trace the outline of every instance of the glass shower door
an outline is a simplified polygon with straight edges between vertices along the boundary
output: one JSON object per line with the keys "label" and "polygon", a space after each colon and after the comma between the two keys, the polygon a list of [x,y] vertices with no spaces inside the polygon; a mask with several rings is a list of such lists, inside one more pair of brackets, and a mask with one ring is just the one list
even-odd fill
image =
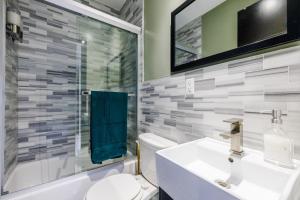
{"label": "glass shower door", "polygon": [[91,163],[89,144],[90,135],[89,126],[90,117],[89,96],[90,91],[111,91],[128,93],[128,155],[135,155],[135,141],[137,137],[137,92],[138,44],[137,35],[105,23],[48,3],[44,1],[34,0],[18,0],[24,31],[23,43],[16,44],[10,48],[6,60],[6,70],[7,74],[6,85],[6,102],[11,102],[6,107],[5,119],[7,142],[5,149],[7,156],[5,163],[5,189],[10,193],[25,189],[72,175],[84,171],[96,168],[119,161],[118,159],[106,161],[101,165],[95,165]]}
{"label": "glass shower door", "polygon": [[81,61],[79,86],[80,116],[79,122],[80,122],[78,134],[76,138],[76,172],[84,171],[122,160],[122,158],[105,161],[100,165],[96,165],[91,163],[90,146],[90,91],[97,91],[128,92],[128,106],[128,154],[131,155],[135,154],[135,142],[137,134],[137,117],[136,119],[137,107],[136,95],[137,93],[137,35],[98,21],[85,17],[79,16],[78,22],[81,38]]}

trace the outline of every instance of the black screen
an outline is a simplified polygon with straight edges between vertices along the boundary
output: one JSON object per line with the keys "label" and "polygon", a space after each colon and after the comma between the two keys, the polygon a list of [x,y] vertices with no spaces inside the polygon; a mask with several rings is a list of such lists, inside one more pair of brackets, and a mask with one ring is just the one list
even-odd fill
{"label": "black screen", "polygon": [[262,0],[250,6],[245,9],[238,12],[238,47],[264,40],[280,35],[287,33],[287,0]]}

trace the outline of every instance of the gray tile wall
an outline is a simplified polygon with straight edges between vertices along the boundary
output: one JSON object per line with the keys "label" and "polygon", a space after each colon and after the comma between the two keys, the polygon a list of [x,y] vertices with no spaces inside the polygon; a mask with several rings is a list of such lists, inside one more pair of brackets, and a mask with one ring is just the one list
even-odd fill
{"label": "gray tile wall", "polygon": [[131,23],[140,27],[142,27],[143,21],[143,5],[144,1],[142,0],[126,0],[126,1],[120,13],[121,19]]}
{"label": "gray tile wall", "polygon": [[[5,128],[5,136],[4,159],[4,181],[6,181],[11,173],[15,169],[17,162],[17,126],[18,122],[17,109],[17,97],[18,99],[17,92],[18,92],[17,85],[17,63],[18,65],[17,58],[17,46],[16,42],[14,43],[11,38],[6,37],[6,59],[5,68],[5,115],[6,119]],[[17,0],[11,0],[5,2],[7,7],[17,8]]]}
{"label": "gray tile wall", "polygon": [[202,18],[198,17],[182,27],[180,29],[176,30],[176,65],[178,65],[186,63],[195,60],[200,59],[202,55]]}
{"label": "gray tile wall", "polygon": [[116,17],[120,17],[120,11],[115,8],[110,7],[105,4],[100,0],[73,0],[79,2],[83,4],[94,8],[111,15]]}
{"label": "gray tile wall", "polygon": [[81,46],[81,42],[76,24],[77,22],[77,16],[73,14],[35,0],[19,0],[19,6],[22,16],[24,35],[23,43],[19,43],[18,48],[18,162],[43,159],[61,155],[73,155],[75,147],[75,134],[78,130],[78,69],[81,59],[78,55],[78,50]]}
{"label": "gray tile wall", "polygon": [[128,149],[134,154],[136,153],[136,143],[138,131],[137,128],[137,115],[138,111],[137,102],[137,97],[138,75],[138,46],[137,35],[127,34],[122,38],[123,51],[120,55],[121,70],[120,90],[126,92],[130,94],[128,98],[128,137],[127,141],[128,145]]}
{"label": "gray tile wall", "polygon": [[18,122],[17,113],[17,91],[18,93],[17,84],[17,52],[16,45],[11,39],[7,38],[6,41],[6,55],[5,78],[5,114],[6,118],[5,129],[5,149],[4,153],[5,175],[5,181],[14,169],[16,165],[17,161],[17,126]]}
{"label": "gray tile wall", "polygon": [[[13,43],[9,40],[7,41],[6,74],[5,78],[6,82],[5,129],[6,133],[5,144],[5,180],[7,180],[18,163],[33,161],[60,156],[74,156],[75,150],[75,135],[79,130],[79,104],[84,103],[79,101],[79,76],[90,74],[81,80],[82,89],[88,89],[122,91],[132,94],[129,98],[128,127],[128,147],[131,152],[135,154],[135,141],[137,137],[136,105],[137,101],[137,39],[135,35],[100,22],[85,18],[55,7],[47,5],[41,1],[33,0],[11,0],[7,3],[14,3],[14,6],[18,6],[21,12],[24,30],[24,43]],[[88,125],[83,115],[81,131],[83,146],[88,145],[89,135]],[[113,58],[118,58],[113,62],[109,63]],[[91,39],[91,33],[95,34]],[[110,70],[106,74],[108,66]],[[83,39],[86,43],[82,44]],[[60,174],[58,171],[54,173]]]}
{"label": "gray tile wall", "polygon": [[117,17],[135,25],[142,27],[143,17],[143,0],[126,0],[126,1],[120,11],[115,8],[110,7],[106,5],[100,0],[74,0],[81,3],[87,5],[104,12],[113,16]]}
{"label": "gray tile wall", "polygon": [[[35,0],[19,0],[18,5],[21,12],[24,29],[24,43],[18,43],[11,52],[10,58],[16,57],[7,61],[7,80],[8,84],[7,95],[8,101],[6,117],[7,131],[7,168],[12,169],[17,156],[17,162],[33,161],[63,155],[73,156],[75,149],[75,135],[79,130],[79,104],[84,103],[79,101],[79,75],[86,77],[81,79],[82,89],[125,91],[134,95],[129,98],[128,144],[134,153],[136,134],[136,103],[137,81],[136,77],[137,63],[137,40],[135,35],[100,22],[75,15],[71,13]],[[88,125],[83,118],[82,137],[83,145],[87,145],[89,136]],[[114,57],[118,57],[115,61],[109,64]],[[11,117],[15,120],[8,121]],[[81,41],[86,40],[84,45]],[[15,91],[10,88],[14,87]]]}
{"label": "gray tile wall", "polygon": [[[292,48],[265,54],[240,60],[228,62],[164,78],[143,83],[141,91],[141,104],[142,114],[140,124],[141,132],[152,132],[181,143],[203,137],[212,137],[221,140],[219,134],[229,130],[229,126],[221,121],[234,117],[244,119],[244,138],[245,146],[251,147],[257,149],[263,149],[263,135],[266,129],[270,128],[271,109],[281,109],[285,115],[283,126],[295,143],[295,150],[296,158],[300,159],[300,47]],[[185,96],[185,80],[189,78],[194,78],[195,82],[195,94],[190,96]]]}

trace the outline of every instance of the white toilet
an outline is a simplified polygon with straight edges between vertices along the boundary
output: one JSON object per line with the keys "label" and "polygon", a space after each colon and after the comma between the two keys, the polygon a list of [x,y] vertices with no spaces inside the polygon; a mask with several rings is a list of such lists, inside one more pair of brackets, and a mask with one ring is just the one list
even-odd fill
{"label": "white toilet", "polygon": [[[141,183],[137,180],[135,176],[128,174],[118,174],[110,176],[99,181],[91,187],[88,191],[86,195],[85,200],[142,200],[144,197],[143,191]],[[162,149],[177,145],[177,144],[171,141],[153,134],[151,133],[147,133],[139,135],[140,151],[140,158],[141,170],[143,177],[155,186],[157,186],[156,170],[155,157],[155,152]]]}

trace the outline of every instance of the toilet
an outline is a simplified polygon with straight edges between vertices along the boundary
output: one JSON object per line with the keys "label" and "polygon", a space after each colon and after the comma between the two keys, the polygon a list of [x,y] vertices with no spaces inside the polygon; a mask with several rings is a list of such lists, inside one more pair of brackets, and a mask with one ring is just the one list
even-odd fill
{"label": "toilet", "polygon": [[[88,191],[85,196],[84,200],[99,200],[103,199],[108,200],[141,200],[144,198],[143,185],[137,179],[134,175],[128,174],[116,174],[103,179],[94,184]],[[142,175],[145,179],[153,185],[157,187],[158,186],[156,174],[155,153],[156,151],[177,145],[177,143],[171,141],[153,134],[151,133],[145,133],[140,135],[139,134],[140,154],[140,163]]]}

